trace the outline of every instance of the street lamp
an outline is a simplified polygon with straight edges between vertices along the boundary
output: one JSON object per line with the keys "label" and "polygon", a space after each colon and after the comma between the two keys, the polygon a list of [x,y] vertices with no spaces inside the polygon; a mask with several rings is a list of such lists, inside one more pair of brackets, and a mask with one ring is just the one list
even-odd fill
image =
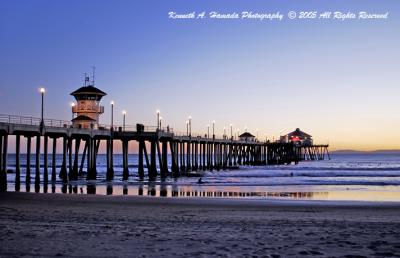
{"label": "street lamp", "polygon": [[186,126],[187,132],[186,133],[188,137],[189,134],[189,121],[186,121]]}
{"label": "street lamp", "polygon": [[127,112],[124,110],[122,111],[123,117],[123,131],[125,131],[125,127],[126,117]]}
{"label": "street lamp", "polygon": [[156,111],[157,117],[157,129],[159,129],[160,114],[160,110],[157,109]]}
{"label": "street lamp", "polygon": [[189,117],[189,122],[188,120],[189,126],[189,134],[191,137],[191,120],[192,118],[190,114]]}
{"label": "street lamp", "polygon": [[226,127],[223,127],[224,132],[223,137],[225,140],[226,132]]}
{"label": "street lamp", "polygon": [[212,130],[213,128],[213,139],[215,136],[215,120],[212,121],[213,126]]}
{"label": "street lamp", "polygon": [[113,130],[113,120],[114,106],[114,101],[111,101],[110,105],[111,103],[111,128],[109,129]]}
{"label": "street lamp", "polygon": [[40,127],[43,128],[44,126],[44,98],[45,88],[41,87],[40,89],[41,97],[41,118]]}
{"label": "street lamp", "polygon": [[164,118],[160,117],[159,120],[159,127],[161,131],[162,125],[162,119]]}
{"label": "street lamp", "polygon": [[256,140],[258,140],[258,133],[259,131],[257,127],[256,132]]}
{"label": "street lamp", "polygon": [[71,102],[72,112],[72,121],[74,118],[74,111],[75,103],[73,102]]}
{"label": "street lamp", "polygon": [[209,138],[209,134],[210,126],[211,125],[207,124],[207,138]]}
{"label": "street lamp", "polygon": [[232,126],[234,125],[230,124],[230,136],[232,140],[232,135],[233,137],[232,132]]}

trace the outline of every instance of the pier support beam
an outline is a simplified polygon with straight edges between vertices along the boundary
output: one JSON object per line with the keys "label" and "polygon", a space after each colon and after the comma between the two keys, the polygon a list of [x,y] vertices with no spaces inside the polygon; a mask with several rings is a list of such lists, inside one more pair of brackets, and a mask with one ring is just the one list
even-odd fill
{"label": "pier support beam", "polygon": [[36,169],[35,170],[35,183],[36,185],[40,183],[40,150],[41,138],[39,134],[36,138],[36,151],[35,158],[36,160],[35,165]]}
{"label": "pier support beam", "polygon": [[144,177],[144,166],[143,162],[144,146],[144,142],[143,140],[139,140],[139,149],[138,166],[138,174],[140,179],[143,179]]}
{"label": "pier support beam", "polygon": [[96,159],[99,146],[99,142],[100,141],[96,142],[96,139],[90,138],[88,140],[88,152],[87,156],[88,156],[87,162],[88,166],[87,170],[87,180],[96,180],[97,176]]}
{"label": "pier support beam", "polygon": [[27,146],[26,163],[26,180],[25,178],[26,184],[30,184],[31,182],[31,136],[27,136]]}
{"label": "pier support beam", "polygon": [[167,175],[166,174],[164,170],[162,156],[160,145],[160,142],[158,141],[156,141],[157,153],[158,159],[161,175],[163,178]]}
{"label": "pier support beam", "polygon": [[143,144],[143,149],[146,163],[147,173],[148,171],[148,176],[149,176],[151,172],[150,171],[151,167],[149,159],[147,150],[145,142]]}
{"label": "pier support beam", "polygon": [[85,142],[85,144],[81,160],[80,168],[79,169],[78,176],[83,176],[83,169],[85,161],[86,155],[87,157],[88,146],[89,144],[87,139]]}
{"label": "pier support beam", "polygon": [[187,147],[186,159],[187,163],[186,161],[187,166],[186,167],[186,171],[189,172],[191,171],[191,143],[192,145],[191,141],[188,141],[187,144],[186,149]]}
{"label": "pier support beam", "polygon": [[20,135],[16,135],[16,152],[15,157],[16,161],[15,174],[15,191],[18,192],[20,191],[20,145],[21,145],[20,141],[21,137]]}
{"label": "pier support beam", "polygon": [[123,180],[128,180],[129,176],[128,161],[128,151],[129,141],[125,140],[122,142],[123,152]]}
{"label": "pier support beam", "polygon": [[177,143],[172,141],[170,143],[171,161],[172,161],[171,168],[172,172],[174,177],[178,176],[179,172],[178,161],[177,163],[178,158],[177,153]]}
{"label": "pier support beam", "polygon": [[152,140],[151,143],[151,159],[149,178],[150,180],[154,180],[155,179],[157,174],[156,159],[156,144],[155,140]]}
{"label": "pier support beam", "polygon": [[206,170],[206,143],[202,143],[201,146],[202,144],[202,167],[203,171]]}
{"label": "pier support beam", "polygon": [[53,138],[52,151],[52,172],[51,181],[54,182],[56,181],[56,152],[57,138],[55,137]]}
{"label": "pier support beam", "polygon": [[71,137],[72,138],[68,138],[67,143],[68,162],[68,175],[69,181],[70,181],[74,180],[73,169],[73,161],[72,157],[73,157],[72,149],[73,138]]}
{"label": "pier support beam", "polygon": [[[79,138],[78,138],[76,139],[75,140],[74,157],[72,170],[70,176],[70,180],[78,180],[78,171],[79,153],[81,139]],[[70,150],[72,151],[72,145]],[[71,141],[71,146],[72,144],[72,139]],[[69,156],[72,157],[72,155]]]}
{"label": "pier support beam", "polygon": [[162,144],[162,174],[164,177],[168,175],[169,174],[168,167],[168,143],[167,141],[163,141]]}
{"label": "pier support beam", "polygon": [[43,153],[44,157],[43,172],[43,181],[46,186],[48,183],[48,136],[44,136],[44,144]]}
{"label": "pier support beam", "polygon": [[8,139],[8,135],[1,135],[0,138],[0,184],[0,192],[4,192],[7,191],[7,159]]}
{"label": "pier support beam", "polygon": [[63,144],[62,159],[62,163],[60,171],[60,177],[64,183],[68,182],[67,171],[67,139],[66,137],[62,137],[63,139]]}
{"label": "pier support beam", "polygon": [[113,180],[114,178],[113,153],[113,139],[111,138],[109,139],[107,139],[107,171],[106,180],[109,181]]}

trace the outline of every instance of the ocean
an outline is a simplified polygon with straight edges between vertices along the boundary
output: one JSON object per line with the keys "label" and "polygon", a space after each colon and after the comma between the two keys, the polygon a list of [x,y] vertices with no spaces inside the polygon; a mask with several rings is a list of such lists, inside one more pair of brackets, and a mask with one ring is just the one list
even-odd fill
{"label": "ocean", "polygon": [[[87,182],[84,177],[75,182],[63,185],[58,177],[58,173],[62,160],[62,156],[57,154],[57,180],[56,184],[43,185],[43,174],[41,170],[41,186],[25,185],[26,155],[21,154],[21,185],[16,187],[15,182],[15,155],[11,154],[8,157],[8,190],[66,193],[92,193],[108,195],[140,195],[174,197],[248,198],[325,200],[374,201],[400,201],[400,155],[394,154],[373,154],[331,154],[331,160],[301,162],[296,165],[242,166],[238,169],[193,172],[190,176],[181,176],[177,178],[169,177],[162,179],[158,177],[155,181],[149,181],[147,177],[141,181],[137,174],[137,162],[138,156],[134,154],[129,155],[129,166],[130,176],[128,181],[122,181],[122,155],[114,155],[114,165],[115,177],[112,183],[105,181],[106,171],[106,155],[99,154],[97,162],[98,180]],[[31,158],[31,182],[34,183],[35,171],[35,159],[34,154]],[[49,155],[49,179],[51,174],[51,159]],[[43,169],[43,156],[41,156],[41,169]]]}

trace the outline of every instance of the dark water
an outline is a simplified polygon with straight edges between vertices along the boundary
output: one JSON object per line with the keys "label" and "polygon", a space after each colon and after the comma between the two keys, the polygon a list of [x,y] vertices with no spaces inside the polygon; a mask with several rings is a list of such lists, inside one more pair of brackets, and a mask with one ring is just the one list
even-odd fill
{"label": "dark water", "polygon": [[[177,178],[169,177],[165,179],[158,178],[150,183],[147,178],[141,181],[137,174],[137,155],[129,155],[129,162],[130,177],[128,181],[122,181],[122,155],[114,155],[115,180],[110,184],[105,180],[106,170],[105,155],[99,155],[97,162],[98,180],[94,182],[87,182],[84,177],[67,185],[62,185],[60,181],[45,186],[42,182],[39,186],[32,185],[27,187],[25,183],[26,156],[21,155],[21,180],[20,191],[56,192],[61,193],[88,193],[121,195],[125,194],[132,195],[163,196],[173,197],[258,198],[306,199],[315,200],[361,200],[384,201],[400,201],[400,156],[389,154],[343,154],[339,155],[333,155],[331,160],[308,162],[303,162],[297,165],[271,166],[259,166],[243,167],[233,170],[224,170],[208,172],[198,171],[192,176],[184,176]],[[9,155],[8,191],[15,191],[15,174],[11,171],[15,170],[15,155]],[[31,172],[32,182],[34,182],[35,171],[34,156],[31,156]],[[57,155],[57,176],[61,163],[62,155]],[[49,157],[49,172],[51,175],[51,161]],[[202,183],[198,183],[199,177],[203,178]]]}

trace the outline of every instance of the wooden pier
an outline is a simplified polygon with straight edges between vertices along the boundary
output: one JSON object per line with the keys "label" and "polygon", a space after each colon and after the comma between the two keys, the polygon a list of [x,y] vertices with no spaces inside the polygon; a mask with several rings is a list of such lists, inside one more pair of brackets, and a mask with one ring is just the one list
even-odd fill
{"label": "wooden pier", "polygon": [[[20,181],[21,162],[26,162],[26,183],[31,184],[31,147],[32,141],[36,141],[34,177],[35,184],[40,184],[40,174],[43,173],[43,183],[47,184],[49,180],[56,182],[58,175],[64,183],[77,180],[86,168],[86,180],[96,180],[97,176],[96,166],[100,142],[105,142],[106,150],[107,169],[106,180],[111,181],[114,177],[113,147],[115,141],[120,141],[122,145],[123,167],[123,180],[128,180],[129,176],[135,173],[141,178],[148,176],[149,180],[153,180],[158,176],[162,177],[187,175],[194,171],[217,170],[226,169],[246,165],[275,165],[297,163],[303,160],[319,160],[324,159],[326,153],[329,158],[328,145],[318,145],[302,146],[291,143],[276,143],[238,140],[224,136],[220,138],[215,136],[185,135],[174,133],[171,128],[148,127],[138,124],[134,127],[104,126],[98,126],[98,128],[74,128],[70,121],[65,121],[2,115],[0,119],[0,191],[7,191],[7,154],[10,134],[15,136],[15,168],[16,186]],[[137,171],[128,171],[129,144],[132,140],[138,143],[138,158]],[[62,160],[60,170],[56,171],[57,139],[62,139]],[[22,148],[26,148],[26,160],[22,161],[20,155]],[[21,137],[26,138],[26,146],[21,146]],[[41,165],[40,154],[43,154],[44,159]],[[49,155],[51,159],[51,169],[48,161]],[[45,143],[42,149],[40,143]],[[47,150],[51,145],[51,151]]]}

